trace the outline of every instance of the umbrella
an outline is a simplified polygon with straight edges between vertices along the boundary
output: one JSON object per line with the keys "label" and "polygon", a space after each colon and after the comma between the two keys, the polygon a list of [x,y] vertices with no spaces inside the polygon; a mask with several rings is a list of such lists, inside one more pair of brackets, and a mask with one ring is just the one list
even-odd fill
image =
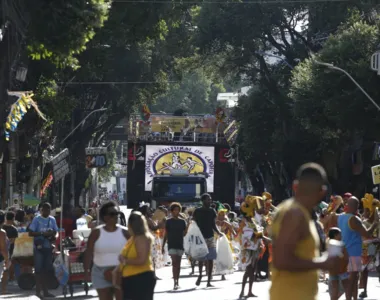
{"label": "umbrella", "polygon": [[41,200],[34,196],[35,195],[28,194],[24,194],[23,201],[24,206],[35,206],[40,204]]}

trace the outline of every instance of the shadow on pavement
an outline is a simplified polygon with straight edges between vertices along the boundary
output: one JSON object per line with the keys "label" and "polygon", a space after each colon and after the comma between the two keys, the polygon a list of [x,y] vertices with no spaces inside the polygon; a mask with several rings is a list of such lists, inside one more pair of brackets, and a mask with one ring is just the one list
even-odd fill
{"label": "shadow on pavement", "polygon": [[190,292],[196,290],[195,286],[194,288],[184,289],[175,290],[171,290],[163,291],[155,292],[155,294],[161,294],[168,293],[172,294],[183,293]]}

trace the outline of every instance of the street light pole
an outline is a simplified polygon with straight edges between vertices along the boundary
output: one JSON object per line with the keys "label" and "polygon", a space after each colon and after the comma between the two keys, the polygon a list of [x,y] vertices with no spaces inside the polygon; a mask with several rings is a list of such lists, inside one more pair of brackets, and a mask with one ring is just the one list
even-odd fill
{"label": "street light pole", "polygon": [[324,66],[330,69],[336,70],[343,73],[348,77],[350,78],[350,79],[362,92],[372,103],[377,109],[379,111],[380,111],[380,107],[373,99],[361,86],[348,72],[343,69],[340,68],[328,63],[320,62],[316,60],[313,60],[313,62],[319,65]]}
{"label": "street light pole", "polygon": [[108,110],[105,108],[102,108],[94,110],[87,115],[71,132],[61,141],[61,145],[62,144],[77,130],[91,115],[97,112]]}

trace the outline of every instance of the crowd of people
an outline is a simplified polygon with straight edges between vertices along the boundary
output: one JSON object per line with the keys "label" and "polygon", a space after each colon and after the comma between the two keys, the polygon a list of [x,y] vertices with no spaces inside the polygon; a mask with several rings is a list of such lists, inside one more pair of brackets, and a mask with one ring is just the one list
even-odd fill
{"label": "crowd of people", "polygon": [[[186,253],[194,275],[197,263],[199,270],[195,285],[201,285],[205,270],[207,287],[212,287],[213,276],[221,276],[222,280],[235,271],[243,271],[240,299],[254,297],[254,282],[258,280],[271,280],[270,299],[274,299],[317,300],[319,280],[327,280],[331,300],[338,300],[344,293],[347,300],[367,297],[368,274],[372,271],[380,271],[378,253],[379,224],[378,201],[368,193],[361,200],[350,194],[332,196],[329,205],[324,202],[327,192],[327,176],[322,167],[316,164],[306,164],[300,168],[293,184],[294,197],[284,201],[277,207],[273,206],[271,194],[266,192],[259,196],[248,195],[237,212],[228,205],[213,201],[209,194],[202,195],[200,207],[182,207],[180,203],[173,203],[168,207],[160,207],[154,212],[146,203],[132,212],[127,221],[114,201],[105,202],[99,210],[91,209],[87,212],[81,206],[73,210],[64,209],[61,221],[59,213],[56,218],[51,216],[50,205],[46,203],[42,204],[36,214],[32,210],[0,213],[0,223],[2,227],[0,234],[0,269],[8,271],[2,278],[2,293],[6,292],[6,283],[14,279],[14,266],[10,263],[12,255],[12,246],[20,228],[25,227],[34,239],[35,257],[36,292],[39,297],[51,297],[43,280],[52,270],[52,243],[61,222],[67,236],[71,235],[74,229],[87,228],[91,229],[85,254],[84,267],[86,278],[96,289],[100,300],[120,299],[133,300],[149,300],[153,298],[157,278],[155,270],[168,265],[172,266],[174,291],[180,289],[181,264]],[[186,252],[186,239],[190,226],[196,226],[207,247],[207,256],[193,258]],[[339,255],[331,255],[332,245],[331,241],[344,244]],[[220,267],[219,261],[231,256],[233,260],[233,267]],[[229,245],[227,252],[219,250],[218,244],[225,236]],[[364,290],[358,296],[359,289]],[[323,255],[326,250],[329,255]]]}

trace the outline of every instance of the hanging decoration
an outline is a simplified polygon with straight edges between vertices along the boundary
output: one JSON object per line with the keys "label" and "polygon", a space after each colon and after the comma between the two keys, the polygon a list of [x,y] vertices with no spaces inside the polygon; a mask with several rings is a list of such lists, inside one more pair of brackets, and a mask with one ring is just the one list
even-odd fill
{"label": "hanging decoration", "polygon": [[227,127],[224,131],[224,135],[229,145],[231,146],[235,145],[238,134],[239,129],[239,125],[236,120],[229,120],[231,121],[227,121]]}
{"label": "hanging decoration", "polygon": [[5,127],[5,138],[8,142],[10,138],[10,132],[15,132],[19,123],[30,108],[33,107],[38,114],[42,119],[46,121],[44,114],[40,111],[36,103],[32,100],[33,94],[30,92],[16,92],[8,91],[8,95],[18,97],[17,101],[11,106],[9,114],[6,120]]}
{"label": "hanging decoration", "polygon": [[149,107],[145,104],[144,104],[141,109],[141,118],[143,122],[144,123],[148,123],[150,119],[151,113]]}
{"label": "hanging decoration", "polygon": [[45,193],[47,189],[50,185],[53,179],[52,171],[50,171],[48,175],[44,180],[41,187],[40,194],[40,198],[42,198]]}
{"label": "hanging decoration", "polygon": [[226,114],[225,110],[222,108],[217,108],[215,114],[217,124],[218,123],[224,123],[227,117]]}

